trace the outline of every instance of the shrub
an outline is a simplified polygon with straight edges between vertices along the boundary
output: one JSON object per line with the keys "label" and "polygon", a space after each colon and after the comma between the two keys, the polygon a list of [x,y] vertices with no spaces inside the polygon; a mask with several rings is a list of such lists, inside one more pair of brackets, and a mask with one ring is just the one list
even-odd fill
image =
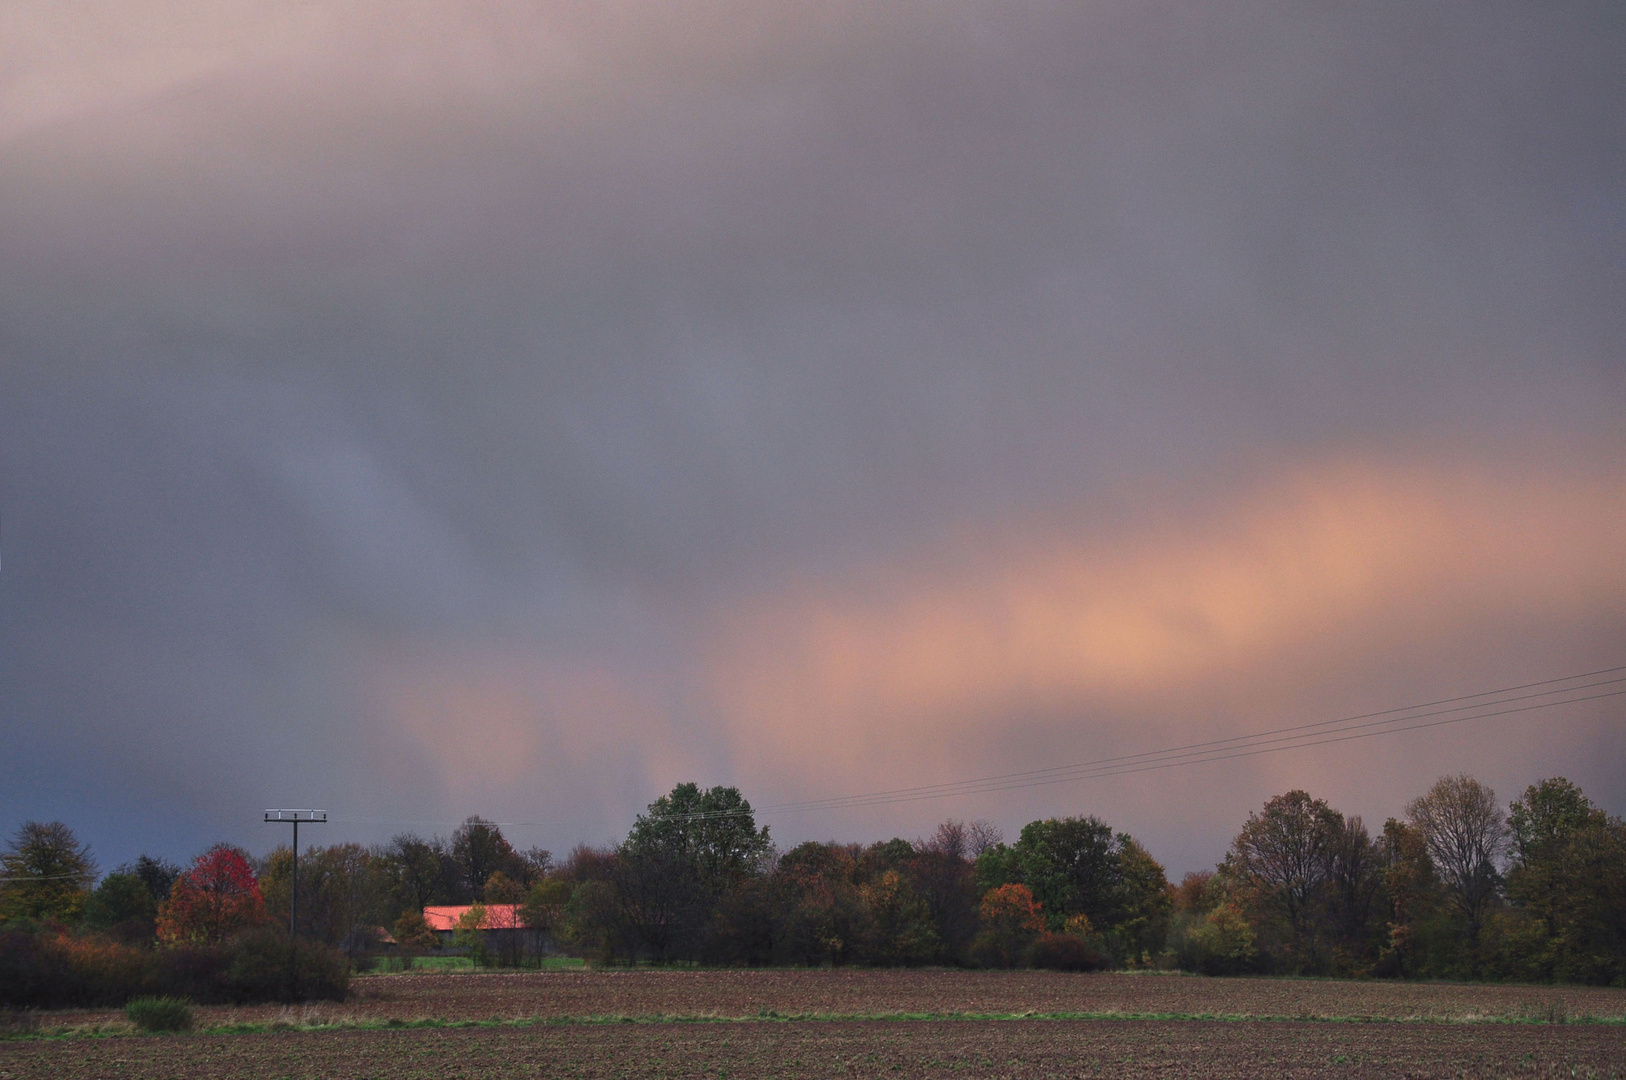
{"label": "shrub", "polygon": [[301,938],[290,956],[290,937],[286,931],[277,926],[262,926],[239,935],[226,944],[222,952],[225,968],[222,988],[227,999],[236,1002],[279,1000],[343,1000],[348,988],[349,966],[343,954],[331,947]]}
{"label": "shrub", "polygon": [[187,1031],[193,1027],[194,1017],[190,1003],[182,998],[166,996],[144,996],[129,1000],[125,1010],[127,1019],[143,1032]]}
{"label": "shrub", "polygon": [[1109,958],[1092,948],[1080,938],[1071,934],[1059,933],[1043,933],[1036,938],[1029,952],[1029,960],[1032,967],[1053,970],[1083,972],[1102,970],[1110,966]]}
{"label": "shrub", "polygon": [[0,1039],[38,1034],[40,1025],[38,1018],[28,1012],[0,1006]]}
{"label": "shrub", "polygon": [[264,927],[220,945],[191,944],[153,950],[135,948],[101,936],[73,937],[59,930],[30,933],[18,930],[0,931],[0,1008],[53,1008],[123,1004],[137,997],[161,994],[203,1002],[233,1002],[318,999],[343,1000],[350,974],[344,957],[332,948],[300,940],[297,957],[297,981],[290,980],[290,954],[287,933]]}
{"label": "shrub", "polygon": [[57,943],[68,969],[70,993],[77,1003],[115,1005],[152,990],[154,986],[154,966],[150,952],[111,939],[97,936],[79,937],[62,936]]}
{"label": "shrub", "polygon": [[226,976],[226,960],[221,947],[195,944],[159,949],[154,953],[157,965],[156,984],[163,993],[187,998],[197,1002],[218,1002],[230,999],[223,992]]}
{"label": "shrub", "polygon": [[1259,955],[1255,947],[1255,935],[1244,914],[1233,902],[1225,901],[1201,918],[1181,915],[1174,943],[1181,968],[1209,975],[1235,975],[1259,968]]}
{"label": "shrub", "polygon": [[45,931],[30,933],[13,929],[0,934],[0,1007],[49,1008],[82,1005],[117,1005],[153,986],[154,966],[149,953],[102,938],[73,938],[62,932]]}

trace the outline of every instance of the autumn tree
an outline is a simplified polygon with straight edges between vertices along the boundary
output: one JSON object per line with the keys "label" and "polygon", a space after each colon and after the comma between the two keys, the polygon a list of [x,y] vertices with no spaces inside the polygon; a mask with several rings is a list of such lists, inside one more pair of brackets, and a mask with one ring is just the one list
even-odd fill
{"label": "autumn tree", "polygon": [[858,849],[854,846],[809,841],[795,847],[781,857],[773,874],[782,888],[783,906],[774,950],[776,960],[805,965],[836,965],[865,960],[874,929],[870,914],[859,892]]}
{"label": "autumn tree", "polygon": [[226,844],[218,844],[197,858],[192,867],[178,878],[158,912],[157,930],[160,940],[170,943],[192,941],[211,943],[218,942],[240,931],[269,921],[264,900],[252,869],[242,853]]}
{"label": "autumn tree", "polygon": [[410,970],[417,955],[438,947],[440,940],[428,924],[421,911],[409,911],[401,914],[394,922],[391,932],[396,941],[403,970]]}
{"label": "autumn tree", "polygon": [[1026,948],[1047,926],[1043,907],[1026,884],[1008,883],[989,890],[979,904],[978,914],[982,929],[973,946],[973,955],[983,966],[1008,967],[1018,964]]}
{"label": "autumn tree", "polygon": [[1376,902],[1382,888],[1380,845],[1370,837],[1361,817],[1352,816],[1342,820],[1332,839],[1328,871],[1328,904],[1336,937],[1347,959],[1361,953],[1369,958],[1369,936]]}
{"label": "autumn tree", "polygon": [[492,874],[500,870],[507,871],[510,877],[525,875],[523,860],[503,835],[499,827],[494,823],[477,815],[467,818],[453,834],[450,847],[452,858],[460,869],[464,888],[477,900],[483,899],[485,884]]}
{"label": "autumn tree", "polygon": [[441,878],[441,869],[445,846],[442,840],[427,840],[414,833],[396,834],[378,853],[379,869],[387,889],[387,902],[390,909],[397,914],[418,913],[436,901]]}
{"label": "autumn tree", "polygon": [[96,867],[88,846],[79,842],[71,829],[65,823],[28,821],[19,827],[4,851],[0,853],[0,922],[12,919],[51,919],[70,923],[78,920],[96,875]]}
{"label": "autumn tree", "polygon": [[[307,849],[300,859],[298,908],[300,934],[346,951],[354,959],[375,945],[376,930],[388,917],[387,900],[390,884],[381,858],[354,842]],[[292,881],[292,850],[281,846],[268,857],[260,882],[268,910],[279,923],[288,920]]]}
{"label": "autumn tree", "polygon": [[1426,794],[1411,801],[1405,808],[1409,821],[1425,838],[1431,862],[1449,898],[1464,918],[1467,939],[1476,940],[1487,912],[1496,903],[1501,879],[1497,864],[1507,849],[1509,838],[1507,823],[1492,789],[1467,775],[1440,778]]}
{"label": "autumn tree", "polygon": [[1435,909],[1438,885],[1423,833],[1406,822],[1389,817],[1378,841],[1379,873],[1386,904],[1387,923],[1380,949],[1380,961],[1390,974],[1405,976],[1418,974],[1418,955],[1422,928]]}
{"label": "autumn tree", "polygon": [[1121,961],[1161,949],[1170,907],[1164,870],[1128,833],[1116,833],[1106,823],[1092,816],[1033,821],[1024,827],[1014,845],[998,844],[985,850],[977,860],[977,876],[986,888],[1017,882],[1027,885],[1044,910],[1050,930],[1062,931],[1068,919],[1083,914]]}
{"label": "autumn tree", "polygon": [[943,823],[930,839],[921,842],[906,865],[906,871],[917,893],[927,905],[941,950],[940,959],[946,962],[962,962],[977,931],[977,906],[979,898],[974,867],[971,861],[971,838],[965,825],[952,819]]}
{"label": "autumn tree", "polygon": [[908,876],[895,869],[887,869],[859,888],[859,896],[868,910],[873,933],[869,959],[872,963],[912,966],[927,963],[933,959],[940,944],[929,907],[916,891]]}
{"label": "autumn tree", "polygon": [[1332,874],[1335,847],[1343,830],[1343,818],[1323,800],[1314,799],[1302,790],[1294,790],[1268,800],[1259,812],[1250,814],[1228,853],[1225,870],[1268,911],[1278,915],[1287,925],[1295,951],[1302,951],[1312,963],[1315,949],[1311,916]]}

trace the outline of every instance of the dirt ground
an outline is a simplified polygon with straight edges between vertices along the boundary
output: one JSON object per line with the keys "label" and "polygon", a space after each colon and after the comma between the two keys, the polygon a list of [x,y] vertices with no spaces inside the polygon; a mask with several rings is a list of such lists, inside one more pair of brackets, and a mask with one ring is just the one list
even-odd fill
{"label": "dirt ground", "polygon": [[979,1077],[1383,1077],[1626,1077],[1626,1028],[1612,1025],[1142,1021],[935,1021],[541,1024],[530,1026],[375,1030],[16,1041],[0,1043],[0,1078],[67,1080],[115,1077],[170,1078],[350,1077],[419,1078],[558,1076],[623,1080],[662,1077],[754,1078]]}
{"label": "dirt ground", "polygon": [[[266,1023],[281,1019],[301,1024],[398,1019],[466,1020],[624,1016],[637,1017],[755,1017],[764,1013],[864,1017],[906,1014],[1114,1013],[1135,1016],[1193,1016],[1448,1020],[1626,1018],[1626,989],[1271,979],[1220,979],[1115,973],[1000,972],[838,969],[834,970],[641,970],[475,974],[401,974],[357,978],[349,1001],[287,1008],[276,1006],[200,1008],[200,1024]],[[44,1014],[46,1026],[118,1020],[118,1010]]]}
{"label": "dirt ground", "polygon": [[[866,1077],[870,1076],[1061,1077],[1092,1076],[1580,1077],[1626,1079],[1626,989],[1201,978],[1124,974],[872,970],[624,971],[390,975],[357,979],[347,1003],[198,1009],[199,1034],[134,1036],[118,1010],[38,1014],[39,1029],[67,1037],[0,1040],[0,1079],[138,1077],[606,1077]],[[499,1024],[383,1028],[429,1021]],[[258,1025],[258,1031],[221,1032],[230,1024]],[[1043,1014],[1085,1014],[1095,1019],[1047,1019]]]}

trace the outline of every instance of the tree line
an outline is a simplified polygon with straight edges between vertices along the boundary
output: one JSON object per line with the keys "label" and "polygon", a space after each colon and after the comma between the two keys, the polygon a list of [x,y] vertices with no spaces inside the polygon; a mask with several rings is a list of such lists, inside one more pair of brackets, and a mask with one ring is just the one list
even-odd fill
{"label": "tree line", "polygon": [[[421,913],[432,904],[512,905],[534,944],[606,963],[753,965],[942,965],[975,967],[1178,968],[1209,974],[1279,973],[1626,984],[1626,827],[1564,778],[1543,779],[1504,808],[1490,789],[1470,776],[1444,777],[1374,834],[1361,821],[1298,789],[1275,797],[1248,816],[1216,869],[1188,874],[1176,885],[1138,840],[1092,815],[1033,821],[1010,843],[989,823],[947,820],[928,838],[859,844],[807,842],[781,852],[737,788],[681,784],[648,806],[620,845],[577,848],[559,861],[542,849],[516,850],[495,823],[471,816],[448,838],[402,833],[386,844],[313,846],[300,855],[299,933],[306,944],[364,968],[387,932],[406,955],[438,946]],[[98,879],[92,855],[62,823],[22,825],[0,858],[0,984],[29,949],[37,967],[45,953],[117,948],[160,959],[190,950],[230,950],[249,940],[269,958],[292,901],[292,850],[281,846],[262,858],[218,844],[185,868],[146,855]],[[520,965],[532,953],[509,934],[490,959]],[[458,936],[484,954],[478,916]]]}

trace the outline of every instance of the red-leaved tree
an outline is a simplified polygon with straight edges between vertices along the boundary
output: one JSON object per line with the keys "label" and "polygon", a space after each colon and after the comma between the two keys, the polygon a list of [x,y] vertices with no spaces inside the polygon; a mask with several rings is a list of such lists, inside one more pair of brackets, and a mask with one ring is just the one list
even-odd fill
{"label": "red-leaved tree", "polygon": [[979,915],[985,927],[1014,934],[1035,933],[1046,927],[1041,907],[1026,884],[1015,883],[999,886],[985,894],[979,907]]}
{"label": "red-leaved tree", "polygon": [[165,942],[218,942],[242,930],[268,921],[265,904],[252,869],[241,854],[226,844],[218,844],[199,857],[190,869],[177,879],[167,900],[160,906],[157,919],[158,937]]}
{"label": "red-leaved tree", "polygon": [[1026,884],[1012,883],[994,888],[985,894],[979,906],[978,914],[982,929],[972,944],[972,957],[981,965],[991,967],[1010,967],[1020,963],[1024,952],[1045,925],[1042,907]]}

